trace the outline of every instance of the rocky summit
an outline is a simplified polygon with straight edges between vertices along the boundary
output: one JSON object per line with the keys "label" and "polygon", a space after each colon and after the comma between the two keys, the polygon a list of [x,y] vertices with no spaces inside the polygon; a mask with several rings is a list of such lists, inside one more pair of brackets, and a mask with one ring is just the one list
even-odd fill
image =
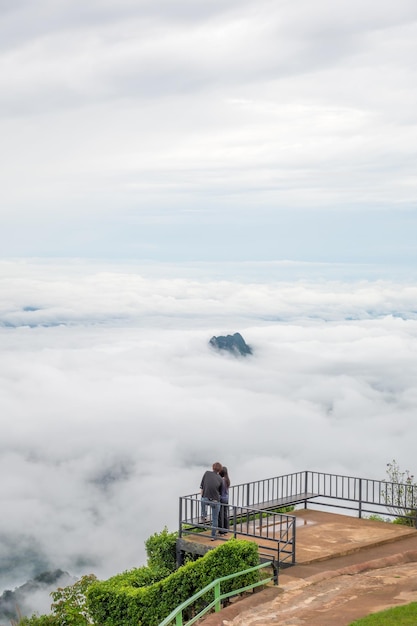
{"label": "rocky summit", "polygon": [[213,347],[218,350],[225,350],[233,354],[237,355],[241,355],[245,356],[252,353],[252,349],[245,341],[240,333],[234,333],[233,335],[221,336],[214,336],[210,339],[209,344]]}

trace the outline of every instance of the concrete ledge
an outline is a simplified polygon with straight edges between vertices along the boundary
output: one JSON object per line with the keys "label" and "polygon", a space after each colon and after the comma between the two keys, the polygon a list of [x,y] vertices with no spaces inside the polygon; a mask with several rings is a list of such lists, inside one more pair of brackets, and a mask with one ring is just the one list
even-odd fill
{"label": "concrete ledge", "polygon": [[[304,578],[294,579],[287,582],[280,583],[280,588],[284,591],[292,590],[314,584],[326,580],[330,580],[337,577],[347,575],[352,576],[372,570],[381,569],[412,562],[417,562],[417,549],[387,556],[342,567],[335,569],[324,569],[320,572]],[[281,580],[285,579],[285,575],[282,575]]]}
{"label": "concrete ledge", "polygon": [[294,512],[297,517],[303,519],[305,523],[297,526],[296,559],[296,564],[306,564],[351,554],[369,547],[381,545],[417,535],[417,529],[409,527],[366,519],[361,519],[344,515],[306,509]]}

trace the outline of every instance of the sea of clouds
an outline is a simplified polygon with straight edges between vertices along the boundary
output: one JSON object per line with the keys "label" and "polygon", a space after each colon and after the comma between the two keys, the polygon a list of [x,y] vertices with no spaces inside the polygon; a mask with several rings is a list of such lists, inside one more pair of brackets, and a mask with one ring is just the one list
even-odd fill
{"label": "sea of clouds", "polygon": [[[2,512],[0,527],[0,589],[11,589],[44,570],[60,568],[76,576],[94,572],[100,579],[145,563],[145,538],[165,527],[177,529],[179,496],[196,492],[203,472],[217,459],[227,465],[234,484],[308,469],[385,479],[386,463],[395,458],[403,468],[415,470],[415,443],[417,435],[417,284],[406,280],[348,277],[348,268],[320,268],[314,272],[290,264],[244,265],[226,268],[204,265],[175,267],[146,264],[102,264],[80,261],[0,261],[0,392],[2,431],[0,442],[0,497]],[[239,331],[253,350],[253,355],[242,359],[214,351],[207,343],[212,336]]]}

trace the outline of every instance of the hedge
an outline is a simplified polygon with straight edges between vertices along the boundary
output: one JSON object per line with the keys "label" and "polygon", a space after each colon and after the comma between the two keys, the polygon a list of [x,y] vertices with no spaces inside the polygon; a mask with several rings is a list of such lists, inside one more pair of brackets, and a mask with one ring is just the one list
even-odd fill
{"label": "hedge", "polygon": [[[134,570],[111,578],[105,581],[95,581],[87,590],[87,605],[89,612],[95,623],[101,626],[156,626],[176,607],[217,578],[241,571],[259,564],[258,546],[254,542],[232,539],[217,548],[211,550],[203,557],[193,562],[189,562],[162,580],[146,587],[135,586]],[[259,580],[259,570],[236,578],[222,584],[222,593],[243,587]],[[195,612],[201,610],[203,601],[193,608]],[[205,600],[207,602],[213,599],[212,591]]]}

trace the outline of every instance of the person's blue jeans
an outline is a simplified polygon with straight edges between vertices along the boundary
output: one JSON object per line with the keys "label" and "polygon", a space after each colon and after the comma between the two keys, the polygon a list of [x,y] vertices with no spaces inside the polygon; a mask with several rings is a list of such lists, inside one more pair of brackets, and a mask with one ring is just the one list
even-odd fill
{"label": "person's blue jeans", "polygon": [[229,512],[228,497],[224,498],[221,498],[221,507],[219,516],[219,520],[220,534],[224,534],[224,533],[229,531]]}
{"label": "person's blue jeans", "polygon": [[218,520],[220,509],[220,501],[211,500],[205,497],[201,497],[201,513],[203,518],[205,518],[207,513],[207,506],[210,506],[212,510],[211,512],[212,516],[212,523],[211,536],[215,537],[218,526]]}

